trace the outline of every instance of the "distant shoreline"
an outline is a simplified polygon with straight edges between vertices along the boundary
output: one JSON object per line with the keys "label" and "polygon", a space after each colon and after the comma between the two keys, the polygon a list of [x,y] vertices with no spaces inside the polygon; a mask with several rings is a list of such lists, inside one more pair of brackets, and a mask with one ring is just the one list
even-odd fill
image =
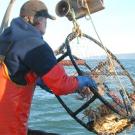
{"label": "distant shoreline", "polygon": [[[127,54],[123,53],[125,54],[113,54],[119,59],[128,59],[135,60],[135,53],[125,53]],[[104,59],[106,57],[103,55],[99,56],[92,56],[91,59]]]}
{"label": "distant shoreline", "polygon": [[125,54],[115,54],[115,56],[119,59],[135,59],[135,53],[129,53]]}

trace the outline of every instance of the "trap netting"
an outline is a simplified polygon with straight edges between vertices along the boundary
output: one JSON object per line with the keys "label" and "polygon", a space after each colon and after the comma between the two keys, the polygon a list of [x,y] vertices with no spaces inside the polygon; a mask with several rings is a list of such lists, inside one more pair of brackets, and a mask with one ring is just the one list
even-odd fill
{"label": "trap netting", "polygon": [[106,48],[99,42],[91,37],[85,34],[81,34],[79,37],[76,33],[72,33],[67,36],[65,43],[56,51],[58,57],[58,61],[63,64],[68,74],[76,76],[79,75],[84,75],[91,76],[96,82],[99,89],[85,88],[78,93],[73,94],[66,96],[57,97],[60,102],[69,114],[79,123],[90,131],[94,132],[98,134],[115,134],[121,132],[132,124],[134,120],[135,102],[135,83],[134,81],[128,72],[116,57]]}

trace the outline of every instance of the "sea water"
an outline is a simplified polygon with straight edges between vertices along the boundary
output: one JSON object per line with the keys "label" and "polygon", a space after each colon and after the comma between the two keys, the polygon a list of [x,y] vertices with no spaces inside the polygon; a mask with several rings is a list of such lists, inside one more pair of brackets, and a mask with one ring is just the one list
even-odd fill
{"label": "sea water", "polygon": [[[72,118],[68,114],[63,108],[62,106],[55,97],[55,96],[46,92],[38,87],[36,87],[36,90],[33,98],[30,116],[29,121],[29,127],[33,129],[35,129],[44,130],[44,131],[57,133],[61,135],[94,135],[94,133],[90,132],[79,124]],[[124,66],[129,72],[134,79],[135,81],[135,59],[128,59],[124,60],[120,60],[121,62]],[[133,128],[123,131],[125,132],[120,133],[120,135],[125,135],[123,134],[130,135],[135,135],[135,126],[131,127]],[[72,102],[70,98],[69,99],[67,98],[70,102]],[[79,100],[76,100],[76,105],[78,101]]]}

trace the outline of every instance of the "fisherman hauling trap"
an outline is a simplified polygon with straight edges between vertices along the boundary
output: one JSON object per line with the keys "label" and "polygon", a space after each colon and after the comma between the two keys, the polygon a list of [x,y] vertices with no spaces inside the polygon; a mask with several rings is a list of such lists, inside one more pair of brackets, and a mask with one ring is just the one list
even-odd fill
{"label": "fisherman hauling trap", "polygon": [[[60,16],[65,16],[74,23],[73,32],[68,35],[61,49],[56,52],[62,56],[57,59],[57,61],[52,50],[45,40],[43,40],[43,35],[46,30],[47,18],[54,20],[56,18],[49,14],[47,8],[43,2],[38,0],[30,0],[21,7],[20,16],[12,20],[10,25],[7,29],[1,27],[0,44],[0,110],[0,134],[5,135],[53,135],[57,134],[44,132],[37,130],[32,130],[27,128],[30,108],[35,86],[38,85],[44,89],[49,88],[69,114],[79,123],[89,131],[99,134],[116,134],[126,129],[133,121],[135,117],[134,113],[135,83],[130,75],[116,57],[100,42],[85,34],[81,31],[76,19],[78,19],[87,15],[90,16],[91,13],[96,12],[104,8],[102,0],[62,0],[56,7],[56,13]],[[72,40],[83,38],[97,46],[104,52],[104,59],[102,58],[97,62],[94,58],[94,63],[83,60],[72,53],[71,44]],[[77,102],[71,97],[71,101],[69,105],[58,95],[66,95],[70,96],[78,95],[78,92],[81,97],[81,102]],[[71,59],[62,65],[72,66],[75,70],[74,75],[69,75],[60,63],[67,56]],[[76,102],[80,105],[78,108],[70,108],[71,104],[76,106]],[[129,84],[125,88],[123,84]],[[86,49],[91,53],[91,49]],[[124,79],[127,83],[122,83]],[[68,95],[68,94],[73,93],[75,94]],[[12,3],[15,0],[11,0]],[[116,128],[118,130],[112,130]],[[81,51],[85,48],[84,46]]]}
{"label": "fisherman hauling trap", "polygon": [[38,84],[43,86],[46,85],[50,89],[51,89],[54,94],[59,95],[66,95],[71,93],[75,93],[77,89],[81,89],[86,86],[92,87],[93,89],[97,88],[95,81],[91,77],[85,76],[79,76],[75,77],[73,76],[69,76],[65,73],[64,69],[57,61],[50,46],[44,41],[42,37],[46,30],[47,18],[54,20],[56,18],[51,15],[48,12],[46,5],[42,2],[38,0],[30,0],[24,4],[21,8],[19,17],[12,20],[10,26],[6,29],[4,31],[0,36],[0,124],[0,135],[27,135],[28,127],[28,120],[32,98],[37,81],[38,79]]}

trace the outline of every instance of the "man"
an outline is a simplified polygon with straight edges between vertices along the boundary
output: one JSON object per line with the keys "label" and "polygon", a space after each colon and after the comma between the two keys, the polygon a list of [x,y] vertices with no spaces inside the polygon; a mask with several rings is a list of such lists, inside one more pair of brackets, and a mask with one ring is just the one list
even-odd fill
{"label": "man", "polygon": [[46,84],[49,89],[51,89],[54,94],[59,95],[64,95],[76,92],[76,89],[81,89],[86,86],[93,87],[91,88],[96,88],[95,82],[89,77],[79,76],[77,77],[69,76],[65,73],[64,69],[57,61],[50,46],[43,40],[42,36],[45,32],[47,22],[47,18],[54,20],[56,18],[49,14],[46,5],[42,2],[38,0],[30,0],[23,5],[20,11],[20,17],[13,19],[10,26],[0,35],[0,96],[0,135],[26,135],[28,131],[27,130],[28,118],[30,110],[30,107],[34,90],[36,85],[37,78],[41,78],[43,85]]}

